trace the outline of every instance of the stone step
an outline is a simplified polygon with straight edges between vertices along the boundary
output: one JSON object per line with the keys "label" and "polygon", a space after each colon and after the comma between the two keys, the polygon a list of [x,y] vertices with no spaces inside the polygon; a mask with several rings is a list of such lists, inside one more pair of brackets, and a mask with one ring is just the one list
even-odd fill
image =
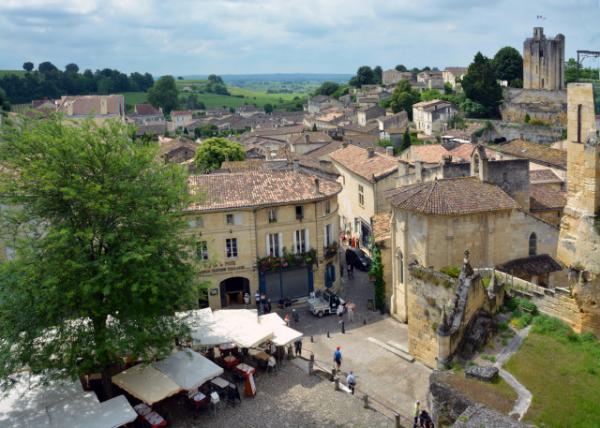
{"label": "stone step", "polygon": [[403,344],[393,341],[387,341],[387,344],[402,351],[407,354],[410,354],[408,349],[407,345]]}
{"label": "stone step", "polygon": [[367,340],[398,356],[407,361],[412,363],[415,360],[413,356],[397,347],[391,346],[377,339],[372,337],[368,337]]}

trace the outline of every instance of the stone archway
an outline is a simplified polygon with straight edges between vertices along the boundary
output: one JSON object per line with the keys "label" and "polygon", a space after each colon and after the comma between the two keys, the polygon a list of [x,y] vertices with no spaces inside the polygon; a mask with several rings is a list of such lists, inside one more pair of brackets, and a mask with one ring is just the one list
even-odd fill
{"label": "stone archway", "polygon": [[226,307],[232,304],[243,304],[243,294],[246,293],[250,294],[250,281],[244,277],[233,277],[223,280],[220,284],[221,307]]}

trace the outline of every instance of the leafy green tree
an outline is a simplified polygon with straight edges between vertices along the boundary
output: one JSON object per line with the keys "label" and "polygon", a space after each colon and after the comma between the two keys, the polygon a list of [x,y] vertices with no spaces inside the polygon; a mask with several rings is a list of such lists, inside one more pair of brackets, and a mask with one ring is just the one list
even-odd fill
{"label": "leafy green tree", "polygon": [[498,83],[492,62],[479,52],[475,56],[473,61],[470,65],[467,72],[462,81],[462,86],[467,98],[481,105],[485,111],[484,115],[490,117],[497,117],[499,114],[499,105],[502,99],[502,89]]}
{"label": "leafy green tree", "polygon": [[213,74],[212,74],[208,76],[208,81],[209,83],[225,85],[223,80],[220,76]]}
{"label": "leafy green tree", "polygon": [[216,137],[214,138],[210,138],[204,141],[197,150],[195,161],[197,169],[202,172],[207,172],[219,169],[223,161],[239,161],[245,159],[245,152],[242,145],[224,138]]}
{"label": "leafy green tree", "polygon": [[487,113],[485,107],[481,104],[471,100],[471,99],[466,98],[463,103],[461,103],[460,107],[461,111],[463,111],[467,117],[480,118],[486,117]]}
{"label": "leafy green tree", "polygon": [[54,71],[58,71],[58,68],[50,62],[46,61],[47,62],[43,62],[38,65],[38,71],[43,74],[47,74]]}
{"label": "leafy green tree", "polygon": [[65,66],[65,72],[75,74],[79,72],[79,68],[77,64],[73,63],[70,63]]}
{"label": "leafy green tree", "polygon": [[10,381],[8,376],[25,366],[47,378],[60,371],[74,377],[91,373],[101,373],[105,394],[111,396],[110,369],[128,357],[149,361],[169,355],[176,339],[187,330],[173,316],[176,310],[191,307],[196,297],[193,266],[185,260],[190,243],[183,236],[186,226],[181,213],[189,204],[185,170],[178,166],[156,161],[157,147],[132,139],[133,129],[117,121],[110,121],[100,125],[88,119],[79,126],[68,125],[55,116],[43,121],[22,119],[0,129],[0,205],[20,208],[2,210],[3,221],[17,226],[15,259],[0,265],[0,381],[5,387]]}
{"label": "leafy green tree", "polygon": [[396,66],[395,69],[400,72],[407,72],[408,70],[404,65],[400,64]]}
{"label": "leafy green tree", "polygon": [[570,58],[565,64],[565,82],[569,83],[577,81],[577,72],[579,69],[579,79],[586,79],[599,80],[599,69],[587,68],[581,67],[574,58]]}
{"label": "leafy green tree", "polygon": [[412,121],[412,105],[420,101],[420,94],[416,91],[412,89],[410,83],[406,80],[400,80],[397,84],[390,99],[390,106],[393,112],[397,113],[403,110],[407,112],[408,118]]}
{"label": "leafy green tree", "polygon": [[447,82],[444,85],[444,94],[447,95],[451,95],[455,92],[454,91],[451,84]]}
{"label": "leafy green tree", "polygon": [[330,81],[324,81],[315,91],[315,95],[320,95],[331,96],[341,87],[338,83]]}
{"label": "leafy green tree", "polygon": [[385,282],[383,277],[384,273],[384,269],[381,255],[381,251],[376,244],[373,248],[373,253],[372,264],[369,273],[370,276],[374,277],[375,281],[374,286],[374,296],[375,304],[376,308],[383,313],[385,310]]}
{"label": "leafy green tree", "polygon": [[399,152],[401,153],[410,147],[412,143],[410,134],[409,129],[407,126],[403,135],[401,144],[399,148]]}
{"label": "leafy green tree", "polygon": [[500,49],[495,55],[492,61],[497,78],[501,80],[505,80],[511,84],[516,79],[522,79],[523,73],[523,60],[519,51],[512,47],[507,46]]}
{"label": "leafy green tree", "polygon": [[437,89],[428,89],[421,92],[421,101],[430,101],[436,99],[440,99],[442,95]]}
{"label": "leafy green tree", "polygon": [[167,76],[163,76],[157,80],[153,87],[148,92],[148,101],[155,107],[162,108],[164,113],[168,114],[178,106],[178,91],[176,85],[175,80],[172,76],[168,75]]}
{"label": "leafy green tree", "polygon": [[362,85],[369,84],[375,84],[376,80],[375,75],[371,67],[367,66],[361,66],[357,71],[356,75],[350,79],[349,84],[350,86],[359,87],[359,89]]}
{"label": "leafy green tree", "polygon": [[10,111],[10,104],[6,95],[5,91],[0,87],[0,110],[5,111]]}
{"label": "leafy green tree", "polygon": [[28,72],[30,72],[34,69],[34,65],[33,63],[28,61],[23,64],[23,69]]}
{"label": "leafy green tree", "polygon": [[269,114],[273,112],[274,108],[272,104],[268,103],[267,103],[263,106],[265,113]]}
{"label": "leafy green tree", "polygon": [[333,97],[337,99],[340,98],[340,97],[348,94],[350,89],[348,85],[346,84],[342,84],[344,85],[339,85],[339,87],[330,95]]}
{"label": "leafy green tree", "polygon": [[378,84],[382,84],[382,78],[383,80],[382,74],[383,76],[383,71],[381,66],[375,66],[373,70],[375,81],[374,83]]}

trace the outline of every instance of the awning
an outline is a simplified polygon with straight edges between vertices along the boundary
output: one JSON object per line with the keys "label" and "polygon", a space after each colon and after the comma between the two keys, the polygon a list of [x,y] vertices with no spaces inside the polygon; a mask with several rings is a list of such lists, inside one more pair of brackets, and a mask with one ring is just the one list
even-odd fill
{"label": "awning", "polygon": [[112,377],[112,382],[116,385],[147,404],[151,405],[177,393],[183,389],[166,375],[152,366],[148,365],[139,364],[124,371]]}
{"label": "awning", "polygon": [[77,420],[71,425],[66,424],[61,425],[79,428],[116,428],[136,420],[138,415],[123,395],[120,395],[102,403],[84,414],[78,414]]}
{"label": "awning", "polygon": [[137,415],[124,396],[119,396],[100,404],[94,392],[84,392],[80,382],[67,380],[50,382],[50,384],[42,384],[39,377],[25,373],[15,376],[16,383],[7,395],[0,400],[0,427],[8,428],[116,428],[136,420]]}
{"label": "awning", "polygon": [[177,315],[191,329],[191,337],[196,345],[209,346],[215,346],[227,343],[234,343],[241,347],[249,348],[257,346],[273,337],[273,331],[259,323],[256,310],[249,310],[245,309],[235,310],[221,310],[213,312],[208,308],[204,309],[178,313]]}
{"label": "awning", "polygon": [[261,325],[270,329],[273,331],[273,336],[270,340],[277,346],[285,346],[294,341],[298,338],[303,336],[302,333],[287,326],[284,320],[276,313],[269,313],[259,317],[259,321]]}
{"label": "awning", "polygon": [[200,354],[191,350],[183,350],[174,354],[163,360],[153,364],[154,367],[159,370],[171,379],[183,389],[188,390],[197,388],[208,381],[223,374],[223,369],[211,361]]}

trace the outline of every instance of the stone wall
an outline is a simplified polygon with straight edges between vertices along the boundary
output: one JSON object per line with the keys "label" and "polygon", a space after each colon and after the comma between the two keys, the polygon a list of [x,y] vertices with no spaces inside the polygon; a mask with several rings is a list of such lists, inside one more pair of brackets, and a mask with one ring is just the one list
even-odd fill
{"label": "stone wall", "polygon": [[549,124],[556,125],[566,125],[566,114],[567,100],[566,91],[562,90],[558,91],[552,91],[537,89],[506,88],[503,92],[503,102],[500,107],[502,120],[506,122],[511,122],[524,123],[526,114],[532,119],[541,120]]}
{"label": "stone wall", "polygon": [[560,237],[557,254],[560,261],[568,266],[579,265],[596,276],[600,276],[600,237],[598,225],[598,216],[600,208],[600,147],[596,121],[593,89],[592,84],[576,83],[569,84],[568,91],[569,105],[568,109],[567,188],[568,193],[567,202],[561,222]]}
{"label": "stone wall", "polygon": [[457,280],[436,271],[418,266],[411,266],[408,281],[408,294],[407,298],[408,308],[408,320],[409,352],[417,359],[429,367],[437,369],[438,345],[437,329],[442,321],[443,315],[443,308],[451,301],[454,294],[454,290],[457,286]]}

